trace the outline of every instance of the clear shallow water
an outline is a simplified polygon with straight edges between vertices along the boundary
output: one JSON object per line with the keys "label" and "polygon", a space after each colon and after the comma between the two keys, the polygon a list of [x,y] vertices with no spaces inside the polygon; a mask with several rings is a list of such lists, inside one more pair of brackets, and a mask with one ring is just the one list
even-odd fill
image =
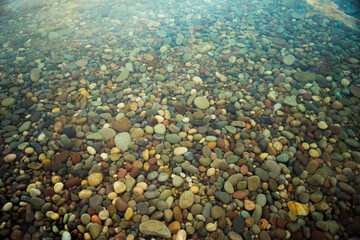
{"label": "clear shallow water", "polygon": [[[100,239],[136,239],[153,236],[168,238],[172,235],[177,239],[250,239],[254,237],[272,239],[349,239],[359,234],[359,163],[360,159],[359,126],[359,45],[358,20],[328,7],[326,2],[308,4],[300,1],[198,1],[194,2],[164,1],[151,2],[133,1],[14,1],[0,5],[0,70],[1,127],[0,196],[3,215],[0,219],[1,237],[15,239],[47,238]],[[338,8],[356,17],[348,3]]]}

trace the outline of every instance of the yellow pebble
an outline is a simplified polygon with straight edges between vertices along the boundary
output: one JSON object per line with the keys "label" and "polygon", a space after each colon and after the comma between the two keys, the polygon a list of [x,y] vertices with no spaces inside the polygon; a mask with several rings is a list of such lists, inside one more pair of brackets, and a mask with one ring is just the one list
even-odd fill
{"label": "yellow pebble", "polygon": [[52,113],[56,113],[60,111],[60,109],[58,108],[54,108],[53,110],[52,108]]}
{"label": "yellow pebble", "polygon": [[80,225],[77,225],[77,228],[80,233],[84,234],[85,233],[85,229],[84,226]]}
{"label": "yellow pebble", "polygon": [[87,240],[91,240],[91,235],[90,234],[86,232],[84,235],[84,239]]}
{"label": "yellow pebble", "polygon": [[52,213],[50,216],[51,219],[54,220],[54,221],[59,219],[59,214],[55,213]]}
{"label": "yellow pebble", "polygon": [[61,181],[61,177],[57,175],[53,175],[55,176],[52,176],[51,180],[53,184],[55,184]]}
{"label": "yellow pebble", "polygon": [[22,175],[26,172],[24,170],[20,170],[19,174],[20,173]]}
{"label": "yellow pebble", "polygon": [[199,187],[197,186],[193,186],[189,189],[195,194],[197,194],[199,191]]}
{"label": "yellow pebble", "polygon": [[82,180],[81,182],[81,186],[83,186],[87,184],[87,180]]}
{"label": "yellow pebble", "polygon": [[278,190],[280,191],[284,189],[285,188],[283,184],[282,184],[278,186]]}

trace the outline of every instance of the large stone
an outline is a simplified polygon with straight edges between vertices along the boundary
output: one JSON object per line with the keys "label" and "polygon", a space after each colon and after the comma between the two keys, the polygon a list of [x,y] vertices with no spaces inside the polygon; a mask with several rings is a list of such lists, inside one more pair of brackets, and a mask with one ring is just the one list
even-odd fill
{"label": "large stone", "polygon": [[291,96],[286,96],[283,102],[284,103],[293,107],[297,106],[296,98],[297,97],[293,95]]}
{"label": "large stone", "polygon": [[283,59],[283,63],[286,65],[290,66],[294,63],[296,59],[293,55],[289,54],[290,55],[286,55]]}
{"label": "large stone", "polygon": [[102,136],[105,141],[107,141],[114,137],[115,137],[116,133],[115,130],[114,130],[110,128],[105,128],[101,129],[98,131]]}
{"label": "large stone", "polygon": [[139,228],[140,232],[147,236],[149,235],[152,236],[156,236],[164,238],[169,238],[171,235],[171,233],[167,226],[161,222],[157,220],[147,220],[149,221],[142,222],[139,226]]}
{"label": "large stone", "polygon": [[311,82],[315,80],[316,80],[316,75],[314,73],[308,72],[297,72],[294,74],[294,78],[299,81],[306,82]]}
{"label": "large stone", "polygon": [[287,204],[288,207],[290,211],[294,213],[295,215],[302,216],[307,216],[309,213],[309,209],[307,205],[300,203],[292,201],[289,201]]}
{"label": "large stone", "polygon": [[121,150],[125,151],[128,150],[129,145],[131,141],[131,136],[130,134],[126,132],[123,132],[116,135],[114,140],[116,147],[117,147]]}
{"label": "large stone", "polygon": [[5,98],[5,99],[1,101],[1,105],[5,107],[7,107],[11,106],[15,104],[16,100],[15,98],[9,97],[10,98]]}
{"label": "large stone", "polygon": [[180,197],[179,202],[179,207],[183,209],[186,209],[192,206],[194,201],[194,195],[192,191],[188,190],[188,191],[183,192]]}
{"label": "large stone", "polygon": [[103,179],[103,175],[100,173],[93,173],[91,174],[90,174],[88,178],[88,182],[90,186],[95,186],[99,185],[102,181]]}
{"label": "large stone", "polygon": [[130,73],[127,69],[124,69],[116,79],[116,82],[122,82],[128,78]]}
{"label": "large stone", "polygon": [[35,82],[39,81],[41,72],[42,72],[40,68],[35,68],[31,70],[30,73],[30,77],[31,81]]}
{"label": "large stone", "polygon": [[257,176],[250,176],[247,181],[248,183],[248,189],[249,191],[253,191],[257,190],[257,189],[260,185],[260,178]]}
{"label": "large stone", "polygon": [[210,104],[206,97],[198,97],[194,99],[194,104],[197,108],[205,110],[205,109],[209,108]]}
{"label": "large stone", "polygon": [[90,225],[90,234],[92,238],[92,239],[96,239],[100,234],[101,232],[102,226],[96,223],[94,223]]}
{"label": "large stone", "polygon": [[355,97],[360,98],[360,85],[354,85],[350,86],[350,91]]}
{"label": "large stone", "polygon": [[129,132],[130,129],[132,125],[129,119],[127,118],[123,118],[123,119],[115,121],[111,123],[111,127],[116,131],[120,133],[123,132]]}

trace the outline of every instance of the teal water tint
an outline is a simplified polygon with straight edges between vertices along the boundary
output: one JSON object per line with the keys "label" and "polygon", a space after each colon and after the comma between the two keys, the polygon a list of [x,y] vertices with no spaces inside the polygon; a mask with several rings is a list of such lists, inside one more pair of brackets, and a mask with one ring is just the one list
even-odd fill
{"label": "teal water tint", "polygon": [[[360,144],[360,44],[358,3],[354,1],[293,1],[197,0],[193,1],[93,0],[34,0],[22,1],[0,1],[0,238],[1,239],[151,239],[231,239],[328,239],[351,239],[360,234],[359,182]],[[330,7],[332,2],[338,4],[338,10]]]}

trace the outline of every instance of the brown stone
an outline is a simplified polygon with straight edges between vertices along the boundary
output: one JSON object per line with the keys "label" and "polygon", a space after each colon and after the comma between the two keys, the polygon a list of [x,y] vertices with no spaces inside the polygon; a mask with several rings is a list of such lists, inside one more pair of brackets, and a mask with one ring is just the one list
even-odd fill
{"label": "brown stone", "polygon": [[122,132],[129,132],[130,129],[132,125],[129,119],[127,118],[123,118],[123,119],[116,121],[115,121],[111,123],[111,127],[117,132],[121,133]]}
{"label": "brown stone", "polygon": [[312,232],[311,235],[311,240],[327,240],[327,239],[324,233],[323,233],[319,231],[316,230]]}
{"label": "brown stone", "polygon": [[276,226],[280,228],[283,228],[283,230],[286,226],[287,221],[286,223],[285,219],[281,218],[278,218],[277,221]]}
{"label": "brown stone", "polygon": [[241,200],[246,198],[246,192],[242,191],[237,191],[233,193],[232,196],[234,199],[239,199]]}
{"label": "brown stone", "polygon": [[176,234],[180,229],[181,227],[179,222],[177,221],[173,221],[175,222],[170,223],[168,227],[170,231],[172,234]]}
{"label": "brown stone", "polygon": [[59,161],[53,161],[51,164],[51,169],[53,172],[57,172],[62,166],[62,163]]}
{"label": "brown stone", "polygon": [[53,188],[51,187],[49,187],[45,189],[44,193],[46,197],[51,197],[56,194],[55,193],[55,192]]}
{"label": "brown stone", "polygon": [[174,102],[174,104],[173,104],[176,111],[181,114],[185,114],[187,110],[187,108],[185,104],[181,102],[177,101],[178,102]]}
{"label": "brown stone", "polygon": [[131,177],[136,178],[139,174],[139,170],[140,172],[139,168],[135,167],[134,166],[130,172]]}
{"label": "brown stone", "polygon": [[12,240],[22,240],[24,236],[23,237],[23,232],[19,230],[15,230],[11,233],[10,238]]}
{"label": "brown stone", "polygon": [[259,234],[259,239],[262,240],[271,240],[271,236],[270,236],[269,232],[265,231],[261,231]]}
{"label": "brown stone", "polygon": [[303,235],[302,231],[298,230],[300,231],[297,231],[293,233],[292,232],[292,236],[293,240],[302,240],[303,239]]}
{"label": "brown stone", "polygon": [[128,207],[127,201],[126,203],[122,198],[119,197],[116,201],[115,204],[117,210],[121,212],[125,212]]}
{"label": "brown stone", "polygon": [[72,188],[70,187],[76,186],[81,184],[81,178],[79,177],[75,177],[68,179],[65,183],[65,187],[68,188]]}
{"label": "brown stone", "polygon": [[68,159],[70,156],[70,151],[66,150],[64,151],[63,151],[59,154],[58,154],[55,156],[54,161],[58,161],[62,163],[65,163]]}
{"label": "brown stone", "polygon": [[179,222],[181,223],[183,220],[182,216],[182,212],[179,206],[175,206],[173,209],[174,219]]}
{"label": "brown stone", "polygon": [[76,152],[74,152],[73,154],[72,152],[71,159],[72,163],[75,164],[76,164],[81,162],[81,157],[80,153]]}
{"label": "brown stone", "polygon": [[287,234],[285,230],[280,228],[275,228],[271,230],[270,233],[272,239],[285,239]]}
{"label": "brown stone", "polygon": [[39,162],[32,162],[28,164],[27,163],[27,167],[34,170],[38,170],[42,168],[43,166],[43,164]]}

